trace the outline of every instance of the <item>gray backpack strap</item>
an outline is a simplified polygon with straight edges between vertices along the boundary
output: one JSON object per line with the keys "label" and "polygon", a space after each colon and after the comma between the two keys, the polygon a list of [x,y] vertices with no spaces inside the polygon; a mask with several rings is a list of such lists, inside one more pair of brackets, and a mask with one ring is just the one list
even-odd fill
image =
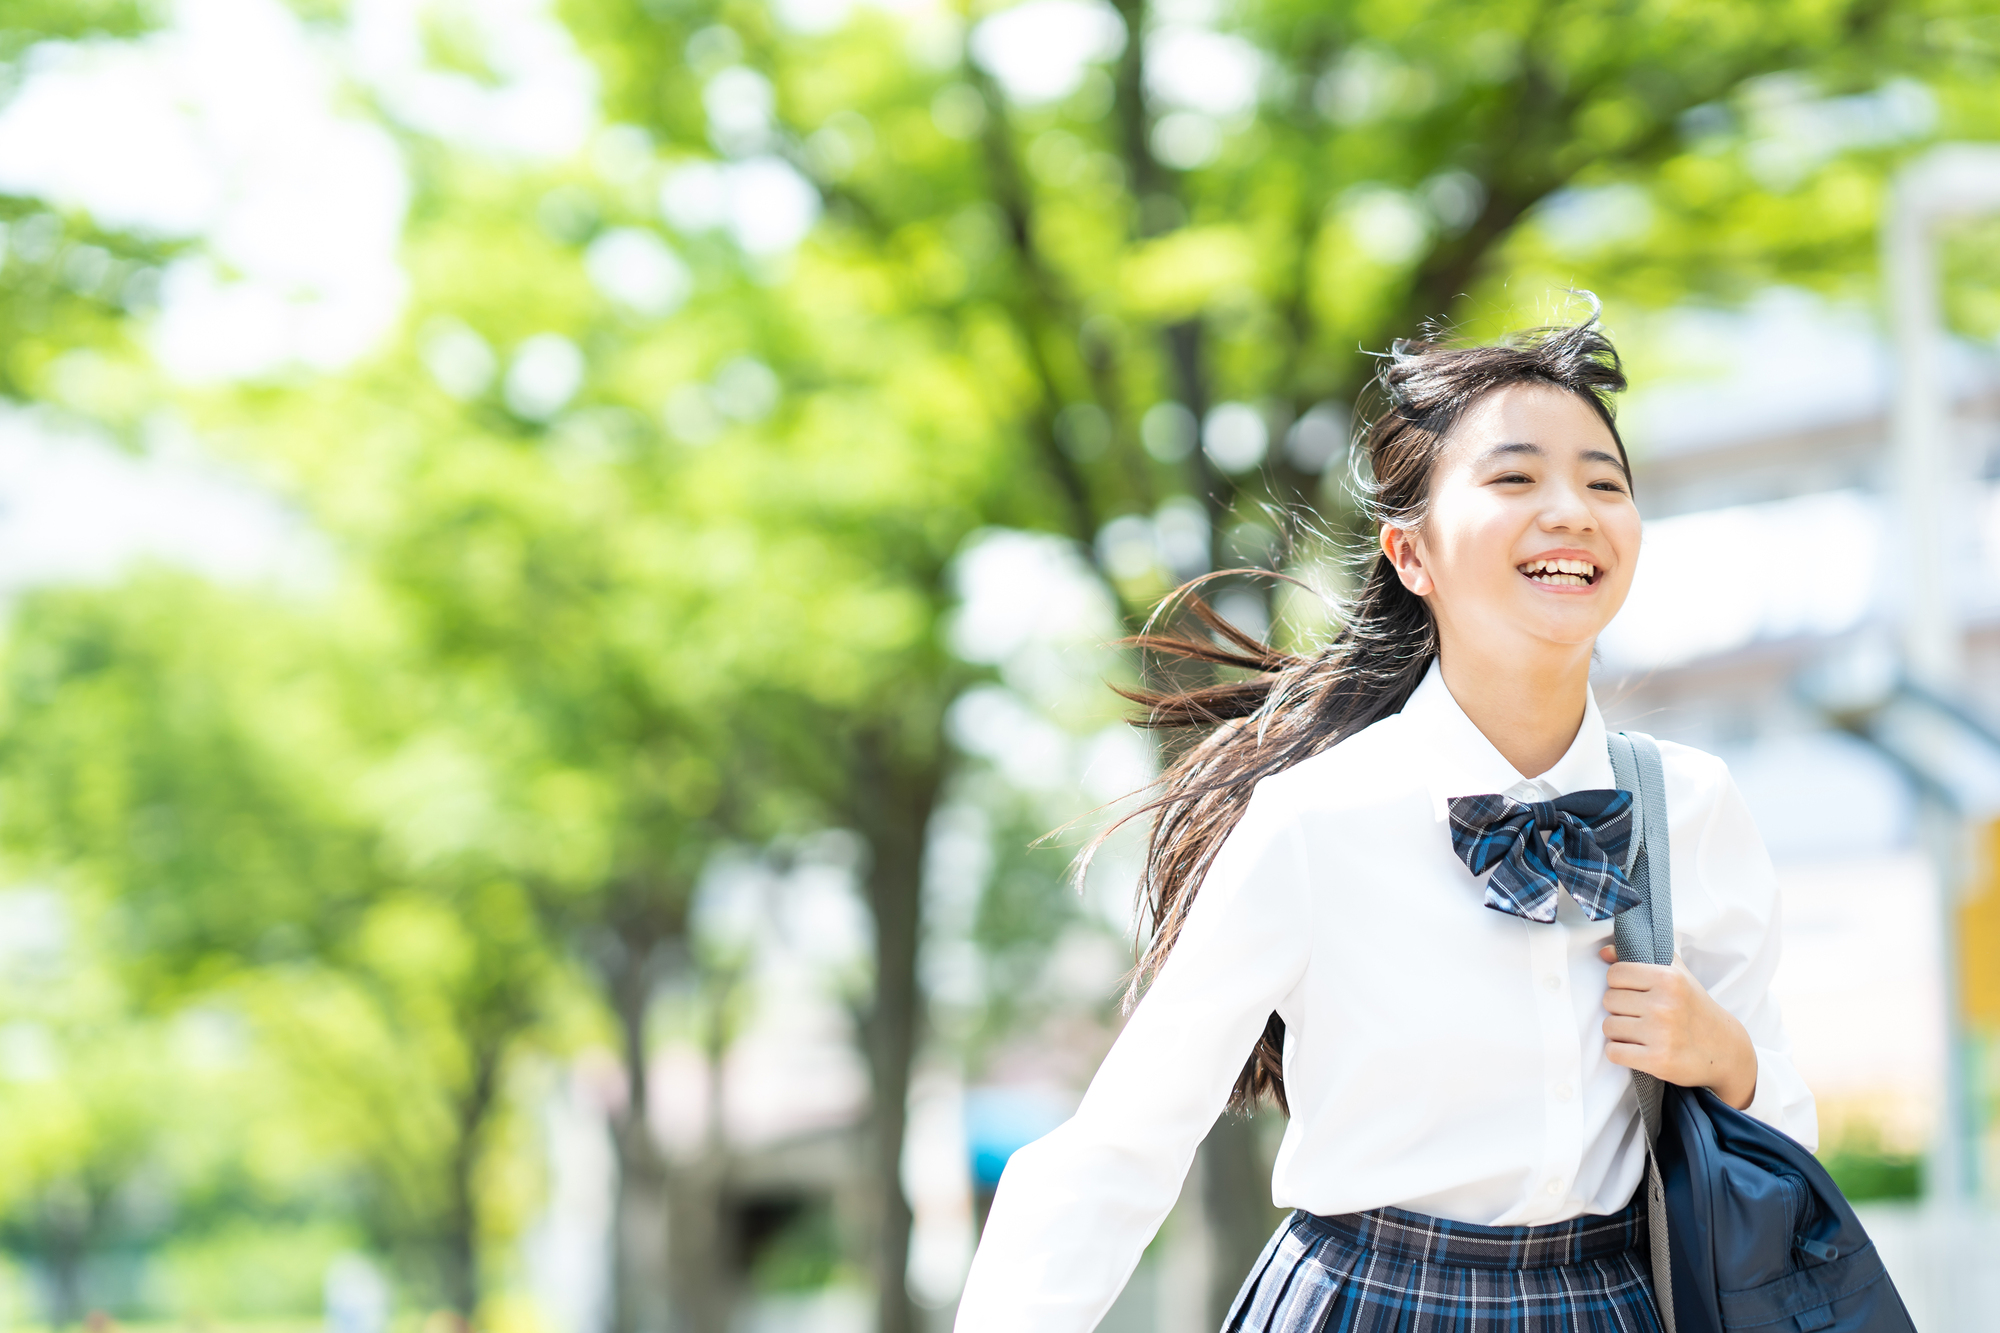
{"label": "gray backpack strap", "polygon": [[1642,899],[1641,905],[1614,918],[1614,936],[1621,960],[1671,965],[1674,953],[1670,850],[1663,767],[1654,739],[1641,733],[1614,733],[1606,738],[1618,788],[1634,793],[1633,832],[1624,869]]}
{"label": "gray backpack strap", "polygon": [[[1620,960],[1671,965],[1674,955],[1670,851],[1663,765],[1654,739],[1639,733],[1614,733],[1606,738],[1618,788],[1634,793],[1633,831],[1627,854],[1626,875],[1640,897],[1640,904],[1614,917],[1614,941]],[[1655,1077],[1635,1071],[1632,1075],[1647,1143],[1646,1195],[1656,1304],[1666,1333],[1675,1333],[1668,1226],[1663,1185],[1653,1147],[1661,1128],[1663,1088]]]}

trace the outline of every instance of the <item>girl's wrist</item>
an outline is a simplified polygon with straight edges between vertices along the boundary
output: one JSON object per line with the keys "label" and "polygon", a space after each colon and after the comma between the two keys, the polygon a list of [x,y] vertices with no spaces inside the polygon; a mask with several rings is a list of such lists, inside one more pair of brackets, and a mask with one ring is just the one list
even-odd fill
{"label": "girl's wrist", "polygon": [[1729,1025],[1733,1030],[1729,1044],[1730,1049],[1725,1061],[1726,1067],[1708,1086],[1724,1101],[1736,1110],[1746,1110],[1754,1099],[1758,1082],[1758,1058],[1747,1031],[1732,1015],[1726,1015]]}

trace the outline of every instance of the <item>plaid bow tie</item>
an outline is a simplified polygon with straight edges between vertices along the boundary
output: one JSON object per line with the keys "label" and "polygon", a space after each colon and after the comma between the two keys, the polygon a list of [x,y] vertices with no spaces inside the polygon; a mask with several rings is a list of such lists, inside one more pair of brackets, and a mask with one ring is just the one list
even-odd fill
{"label": "plaid bow tie", "polygon": [[1604,920],[1639,904],[1622,868],[1632,829],[1632,795],[1627,791],[1599,789],[1570,793],[1553,801],[1526,803],[1498,794],[1451,798],[1447,805],[1454,849],[1475,876],[1497,866],[1486,885],[1485,906],[1546,924],[1556,919],[1559,888],[1567,890],[1591,919]]}

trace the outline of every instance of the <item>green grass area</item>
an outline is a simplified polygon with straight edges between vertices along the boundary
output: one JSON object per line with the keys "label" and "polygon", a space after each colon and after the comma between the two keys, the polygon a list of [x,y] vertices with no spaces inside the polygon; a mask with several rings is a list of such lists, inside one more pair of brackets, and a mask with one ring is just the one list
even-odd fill
{"label": "green grass area", "polygon": [[323,1306],[326,1274],[335,1255],[358,1248],[357,1238],[347,1228],[328,1224],[277,1225],[245,1221],[167,1245],[154,1260],[155,1275],[149,1295],[157,1307],[186,1313],[191,1324],[224,1321],[316,1319]]}
{"label": "green grass area", "polygon": [[1918,1156],[1890,1153],[1871,1146],[1844,1144],[1820,1154],[1820,1159],[1850,1202],[1918,1199],[1922,1192],[1922,1161]]}
{"label": "green grass area", "polygon": [[842,1272],[842,1252],[832,1207],[824,1200],[815,1200],[805,1206],[763,1246],[751,1269],[751,1288],[766,1294],[792,1294],[819,1290],[835,1282]]}

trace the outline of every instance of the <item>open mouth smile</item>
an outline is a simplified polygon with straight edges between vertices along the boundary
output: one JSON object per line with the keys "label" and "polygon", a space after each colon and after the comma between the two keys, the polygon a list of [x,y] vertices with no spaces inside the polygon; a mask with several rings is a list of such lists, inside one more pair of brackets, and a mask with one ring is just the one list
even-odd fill
{"label": "open mouth smile", "polygon": [[1577,559],[1535,559],[1517,566],[1517,571],[1532,581],[1546,586],[1585,587],[1593,585],[1601,570],[1590,561]]}

